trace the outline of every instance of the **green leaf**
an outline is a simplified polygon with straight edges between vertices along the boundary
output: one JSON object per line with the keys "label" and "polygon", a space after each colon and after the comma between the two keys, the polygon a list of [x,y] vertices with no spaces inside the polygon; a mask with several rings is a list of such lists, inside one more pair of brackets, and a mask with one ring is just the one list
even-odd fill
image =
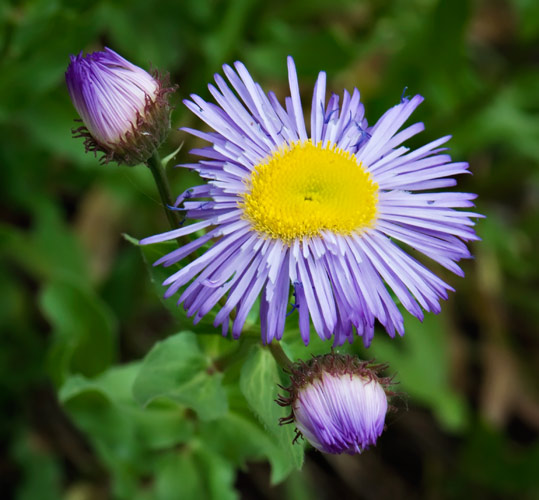
{"label": "green leaf", "polygon": [[221,457],[197,442],[191,444],[177,451],[171,452],[158,459],[155,490],[155,499],[160,500],[197,500],[201,499],[216,500],[234,500],[238,498],[234,489],[235,471],[233,466]]}
{"label": "green leaf", "polygon": [[246,412],[239,410],[230,410],[228,414],[217,420],[201,425],[200,438],[206,447],[212,449],[238,467],[243,467],[247,461],[260,461],[266,459],[270,462],[272,469],[272,484],[279,483],[287,477],[291,470],[290,459],[288,455],[288,445],[284,450],[280,445],[264,428],[250,409],[246,408]]}
{"label": "green leaf", "polygon": [[79,374],[76,374],[68,378],[59,390],[58,395],[61,402],[65,403],[87,391],[94,391],[101,394],[105,400],[118,405],[134,403],[131,389],[135,378],[140,369],[140,363],[134,363],[126,365],[113,367],[102,374],[98,377],[91,379]]}
{"label": "green leaf", "polygon": [[[192,423],[179,414],[176,405],[172,403],[153,404],[143,410],[133,398],[132,389],[135,379],[140,370],[141,363],[134,363],[128,365],[112,368],[93,380],[79,375],[75,375],[66,380],[59,392],[59,398],[62,403],[70,405],[75,399],[79,410],[83,408],[95,413],[95,408],[96,395],[103,403],[99,406],[109,408],[116,416],[112,417],[124,423],[112,429],[112,433],[122,433],[125,429],[129,435],[136,434],[137,447],[142,443],[149,449],[155,449],[175,445],[188,440],[192,433]],[[109,431],[97,420],[95,436],[103,436]]]}
{"label": "green leaf", "polygon": [[187,500],[196,500],[204,498],[204,486],[202,477],[196,463],[193,459],[193,455],[191,449],[183,449],[176,453],[169,453],[158,460],[158,473],[156,479],[155,492],[157,500],[175,500],[179,498]]}
{"label": "green leaf", "polygon": [[197,342],[196,335],[190,332],[182,332],[156,344],[144,359],[140,372],[135,381],[133,390],[135,398],[141,405],[146,405],[156,398],[164,397],[193,409],[202,420],[211,420],[219,417],[226,413],[228,406],[226,393],[221,383],[223,375],[215,372],[210,361],[202,352]]}
{"label": "green leaf", "polygon": [[205,478],[205,482],[207,489],[207,498],[214,500],[235,500],[239,497],[234,489],[235,471],[234,467],[226,460],[219,455],[214,453],[202,445],[196,449],[196,457],[200,467],[204,472]]}
{"label": "green leaf", "polygon": [[111,368],[96,378],[90,379],[80,375],[75,375],[69,378],[59,391],[59,398],[79,428],[87,435],[100,459],[111,472],[113,493],[114,498],[137,498],[141,480],[159,472],[157,459],[166,448],[182,446],[193,439],[194,427],[193,422],[180,412],[176,404],[164,401],[150,405],[143,409],[133,398],[132,389],[135,379],[141,368],[141,363],[135,363],[123,366]]}
{"label": "green leaf", "polygon": [[39,298],[39,302],[44,315],[52,325],[54,338],[49,355],[49,368],[56,382],[61,383],[70,372],[77,372],[90,376],[98,374],[107,368],[114,359],[115,349],[116,323],[109,309],[94,292],[68,280],[57,279],[45,286]]}
{"label": "green leaf", "polygon": [[168,168],[168,166],[169,162],[175,158],[176,156],[181,150],[184,144],[183,141],[174,151],[165,157],[161,159],[164,169]]}
{"label": "green leaf", "polygon": [[278,393],[278,385],[283,383],[278,365],[269,351],[256,345],[252,350],[249,357],[242,368],[240,380],[240,388],[251,409],[270,433],[276,438],[279,445],[285,453],[286,462],[279,465],[282,469],[272,469],[272,481],[276,481],[292,470],[301,468],[304,456],[302,443],[293,444],[295,433],[293,425],[279,426],[279,419],[286,416],[288,411],[275,403]]}

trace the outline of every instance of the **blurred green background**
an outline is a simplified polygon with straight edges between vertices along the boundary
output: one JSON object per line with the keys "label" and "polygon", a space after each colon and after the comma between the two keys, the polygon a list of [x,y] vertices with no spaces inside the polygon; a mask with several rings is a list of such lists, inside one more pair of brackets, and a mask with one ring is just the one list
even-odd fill
{"label": "blurred green background", "polygon": [[[537,257],[539,225],[539,2],[532,0],[391,0],[157,1],[5,0],[0,5],[0,173],[1,177],[0,346],[0,488],[1,498],[91,500],[110,498],[365,498],[539,498],[539,385],[539,261]],[[140,361],[156,343],[184,327],[161,302],[137,248],[121,237],[123,232],[139,238],[167,229],[149,171],[144,167],[101,166],[70,133],[76,117],[63,82],[69,54],[97,50],[107,45],[140,66],[168,71],[180,89],[174,97],[173,127],[201,125],[180,103],[190,92],[209,97],[206,86],[222,63],[241,59],[264,88],[286,96],[286,55],[294,55],[307,110],[317,71],[327,70],[329,91],[360,88],[370,124],[399,100],[404,87],[426,99],[413,118],[426,124],[426,131],[409,142],[413,147],[450,133],[453,158],[470,161],[471,176],[459,179],[459,190],[479,193],[478,210],[488,216],[476,226],[482,241],[473,245],[474,260],[464,262],[465,280],[436,269],[456,289],[438,317],[429,315],[423,324],[408,316],[406,337],[391,341],[380,331],[367,354],[357,342],[352,348],[362,355],[389,362],[403,393],[377,447],[360,456],[328,456],[308,451],[302,471],[289,475],[270,470],[257,449],[267,437],[252,427],[250,452],[234,458],[203,444],[219,441],[221,419],[209,424],[187,417],[178,422],[170,405],[155,406],[145,410],[135,404],[129,388]],[[174,162],[187,162],[195,140],[175,130],[162,150],[165,155],[186,141]],[[174,193],[197,181],[182,170],[169,170]],[[201,336],[203,353],[212,352],[214,336]],[[233,439],[240,439],[248,429],[239,422]],[[314,351],[330,348],[313,343]]]}

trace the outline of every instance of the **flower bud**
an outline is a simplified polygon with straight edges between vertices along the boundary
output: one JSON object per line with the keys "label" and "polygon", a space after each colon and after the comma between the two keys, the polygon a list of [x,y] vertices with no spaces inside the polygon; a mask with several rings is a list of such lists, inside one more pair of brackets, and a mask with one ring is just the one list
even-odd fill
{"label": "flower bud", "polygon": [[277,403],[283,406],[290,406],[292,411],[291,415],[281,420],[281,424],[296,422],[297,437],[302,436],[320,451],[333,454],[345,453],[350,454],[360,453],[370,446],[375,445],[384,428],[384,423],[388,405],[387,397],[394,394],[387,389],[391,382],[390,378],[380,378],[377,373],[386,365],[374,365],[349,355],[330,354],[313,358],[307,362],[298,362],[291,367],[291,387],[286,389],[289,393],[288,397],[279,396]]}
{"label": "flower bud", "polygon": [[66,72],[66,83],[73,103],[85,126],[73,130],[74,137],[84,137],[86,151],[103,152],[102,162],[115,161],[120,164],[135,165],[145,162],[165,139],[170,128],[170,107],[167,96],[176,89],[167,87],[168,82],[150,74],[126,60],[110,49],[106,48],[101,52],[72,56]]}

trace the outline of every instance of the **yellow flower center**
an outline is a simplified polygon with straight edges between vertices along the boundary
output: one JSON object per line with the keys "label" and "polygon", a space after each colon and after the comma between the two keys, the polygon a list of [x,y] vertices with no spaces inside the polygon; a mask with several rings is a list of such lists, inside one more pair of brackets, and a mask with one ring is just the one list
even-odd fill
{"label": "yellow flower center", "polygon": [[243,209],[245,218],[251,222],[255,230],[267,237],[281,240],[289,244],[297,238],[318,236],[323,229],[345,235],[373,226],[378,198],[378,186],[367,171],[354,155],[328,143],[326,147],[321,144],[314,146],[310,140],[306,142],[297,142],[280,149],[254,168],[248,181],[248,189],[239,205]]}

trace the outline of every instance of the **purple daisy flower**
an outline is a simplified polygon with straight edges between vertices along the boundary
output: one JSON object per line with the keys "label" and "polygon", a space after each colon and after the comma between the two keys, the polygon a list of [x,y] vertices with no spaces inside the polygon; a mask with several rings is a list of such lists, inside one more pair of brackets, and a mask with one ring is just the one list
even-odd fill
{"label": "purple daisy flower", "polygon": [[387,366],[371,364],[348,355],[330,354],[324,356],[316,357],[305,363],[301,361],[291,366],[291,387],[287,389],[289,396],[279,396],[277,403],[281,406],[290,406],[291,415],[281,419],[280,424],[296,423],[297,437],[302,436],[317,449],[325,453],[338,454],[342,453],[353,454],[360,453],[374,445],[383,431],[388,405],[387,396],[394,395],[388,388],[391,383],[390,378],[380,378],[377,372]]}
{"label": "purple daisy flower", "polygon": [[[166,298],[183,289],[179,300],[196,323],[221,301],[225,301],[213,321],[226,335],[233,310],[232,337],[238,338],[250,310],[259,296],[262,339],[265,344],[282,337],[291,291],[298,314],[301,336],[306,345],[309,341],[311,322],[321,339],[333,338],[336,345],[352,340],[355,331],[369,346],[377,319],[391,336],[404,333],[403,318],[388,288],[411,314],[422,320],[424,310],[439,313],[440,303],[452,288],[401,248],[397,242],[410,246],[462,277],[463,272],[455,262],[471,256],[464,242],[477,239],[472,226],[477,213],[453,210],[473,206],[474,193],[429,191],[456,185],[452,176],[468,172],[467,162],[453,162],[440,146],[449,139],[449,135],[412,151],[400,144],[425,128],[420,122],[398,131],[423,99],[420,95],[405,99],[385,113],[374,126],[368,127],[358,89],[351,94],[345,91],[341,103],[334,93],[326,103],[326,74],[320,73],[313,92],[310,137],[306,130],[294,61],[288,58],[290,93],[283,108],[272,91],[266,95],[241,62],[222,67],[235,93],[219,74],[215,75],[216,86],[208,86],[218,104],[208,103],[195,94],[184,104],[215,130],[211,132],[184,129],[213,145],[191,151],[204,159],[184,166],[198,172],[209,183],[189,189],[177,198],[176,206],[182,204],[188,218],[199,222],[142,240],[142,244],[166,241],[204,230],[208,232],[155,262],[169,267],[209,242],[213,242],[206,252],[167,278]],[[196,202],[194,198],[211,199]]]}
{"label": "purple daisy flower", "polygon": [[135,165],[146,161],[165,138],[170,128],[170,109],[166,96],[175,89],[167,87],[164,82],[131,63],[109,48],[103,51],[72,56],[66,72],[66,83],[72,101],[85,126],[73,131],[76,137],[84,137],[87,150],[104,152],[104,161],[114,161],[131,165]]}

